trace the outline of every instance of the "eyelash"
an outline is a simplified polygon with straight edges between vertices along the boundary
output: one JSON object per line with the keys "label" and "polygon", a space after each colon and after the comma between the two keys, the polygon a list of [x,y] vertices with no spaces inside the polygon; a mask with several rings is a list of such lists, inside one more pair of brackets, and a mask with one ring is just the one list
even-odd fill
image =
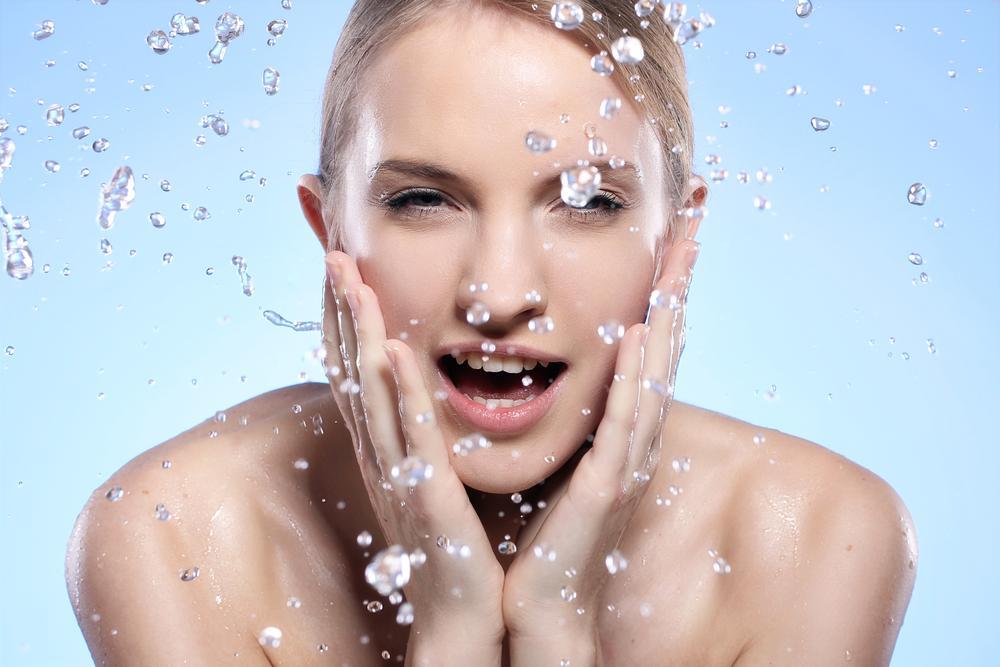
{"label": "eyelash", "polygon": [[[435,207],[416,207],[416,212],[406,211],[409,207],[405,204],[411,200],[422,196],[444,201],[443,197],[436,191],[425,189],[411,189],[403,192],[391,198],[383,200],[381,204],[388,211],[405,217],[420,218],[430,215]],[[591,199],[589,203],[606,204],[609,208],[602,212],[597,209],[583,209],[570,207],[576,215],[583,218],[608,217],[614,216],[629,207],[628,203],[612,194],[605,192],[600,192]]]}

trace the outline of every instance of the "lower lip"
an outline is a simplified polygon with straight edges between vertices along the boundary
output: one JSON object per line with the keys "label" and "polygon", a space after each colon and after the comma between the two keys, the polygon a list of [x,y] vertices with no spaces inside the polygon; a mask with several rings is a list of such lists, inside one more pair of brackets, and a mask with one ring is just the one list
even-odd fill
{"label": "lower lip", "polygon": [[438,372],[448,393],[447,401],[464,421],[472,425],[485,435],[495,434],[502,435],[517,433],[531,428],[550,410],[564,382],[568,369],[564,368],[553,382],[543,392],[532,400],[518,406],[489,408],[470,399],[457,389],[450,379],[441,369],[437,368]]}

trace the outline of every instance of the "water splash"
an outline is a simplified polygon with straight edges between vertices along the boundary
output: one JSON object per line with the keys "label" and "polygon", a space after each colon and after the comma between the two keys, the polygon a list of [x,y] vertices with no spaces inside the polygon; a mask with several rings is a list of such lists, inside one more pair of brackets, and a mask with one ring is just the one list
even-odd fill
{"label": "water splash", "polygon": [[100,208],[97,220],[103,229],[111,229],[114,225],[117,214],[122,211],[126,210],[135,198],[135,183],[132,169],[128,166],[123,166],[116,169],[108,183],[102,184],[100,200]]}

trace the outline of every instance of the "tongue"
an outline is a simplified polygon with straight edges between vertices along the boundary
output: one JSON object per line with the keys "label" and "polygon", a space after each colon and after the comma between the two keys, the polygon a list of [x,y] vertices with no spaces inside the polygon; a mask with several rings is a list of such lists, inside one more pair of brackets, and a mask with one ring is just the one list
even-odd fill
{"label": "tongue", "polygon": [[[473,397],[480,396],[484,398],[518,400],[541,394],[548,387],[548,371],[538,364],[534,369],[517,374],[502,372],[488,372],[481,370],[473,369],[465,364],[461,364],[455,371],[454,379],[456,388],[463,393]],[[530,377],[532,382],[526,386],[521,382],[524,376]]]}

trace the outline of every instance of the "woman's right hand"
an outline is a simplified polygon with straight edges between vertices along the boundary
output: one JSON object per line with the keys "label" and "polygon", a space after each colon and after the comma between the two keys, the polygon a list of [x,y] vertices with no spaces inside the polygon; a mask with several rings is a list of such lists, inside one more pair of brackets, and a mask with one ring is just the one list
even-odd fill
{"label": "woman's right hand", "polygon": [[[400,340],[387,341],[384,321],[375,292],[363,282],[357,265],[348,254],[334,250],[325,257],[336,306],[335,327],[324,322],[324,339],[337,347],[328,351],[325,364],[338,363],[341,373],[330,371],[336,384],[348,390],[333,392],[354,441],[354,448],[367,491],[388,545],[400,545],[408,553],[422,548],[427,560],[413,573],[403,592],[415,609],[406,664],[450,664],[449,655],[466,664],[499,664],[504,630],[502,611],[503,571],[463,485],[450,465],[448,447],[437,424],[433,405],[412,349]],[[409,456],[419,458],[424,465],[432,466],[432,475],[414,486],[392,476],[393,469]],[[351,391],[352,384],[360,385],[360,391]]]}

